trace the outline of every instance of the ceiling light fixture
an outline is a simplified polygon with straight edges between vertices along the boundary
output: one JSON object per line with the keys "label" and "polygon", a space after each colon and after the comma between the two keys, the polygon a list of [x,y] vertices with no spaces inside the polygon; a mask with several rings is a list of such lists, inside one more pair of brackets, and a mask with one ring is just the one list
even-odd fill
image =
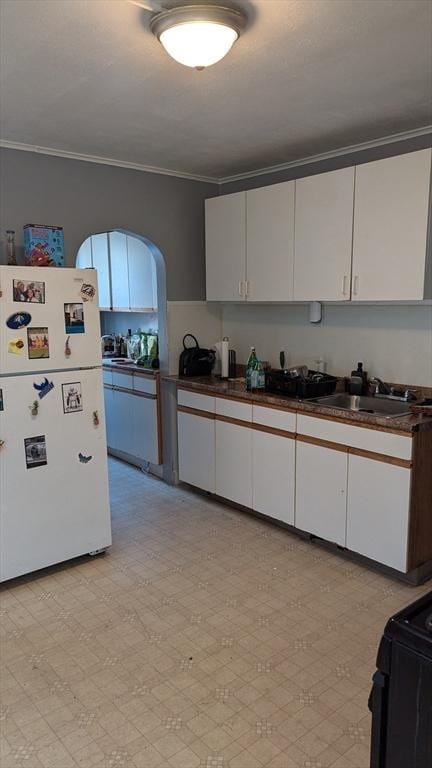
{"label": "ceiling light fixture", "polygon": [[163,10],[152,18],[150,24],[150,29],[154,33],[170,56],[183,65],[201,70],[218,62],[227,54],[246,26],[246,17],[238,10],[215,5],[187,5]]}

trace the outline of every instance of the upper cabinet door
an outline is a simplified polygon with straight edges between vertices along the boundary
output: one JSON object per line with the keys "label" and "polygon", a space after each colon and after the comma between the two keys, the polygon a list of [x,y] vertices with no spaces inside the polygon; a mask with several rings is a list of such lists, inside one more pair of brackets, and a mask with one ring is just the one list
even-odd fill
{"label": "upper cabinet door", "polygon": [[356,168],[352,286],[352,300],[420,300],[425,298],[425,273],[431,161],[431,149],[414,152],[365,164]]}
{"label": "upper cabinet door", "polygon": [[129,310],[129,282],[128,265],[127,242],[126,235],[116,231],[108,232],[111,270],[112,296],[112,308],[118,310]]}
{"label": "upper cabinet door", "polygon": [[131,310],[140,311],[152,309],[157,309],[156,281],[156,272],[154,259],[150,250],[143,242],[133,237],[127,237],[128,270],[129,278],[129,305]]}
{"label": "upper cabinet door", "polygon": [[206,242],[206,296],[208,301],[238,301],[246,298],[246,192],[241,192],[205,200]]}
{"label": "upper cabinet door", "polygon": [[92,262],[92,258],[91,237],[88,237],[82,244],[79,249],[77,254],[75,268],[90,268],[93,266]]}
{"label": "upper cabinet door", "polygon": [[295,181],[286,182],[248,191],[246,195],[247,247],[247,299],[251,301],[290,301],[293,297],[294,228]]}
{"label": "upper cabinet door", "polygon": [[[100,310],[111,310],[111,291],[110,272],[108,246],[108,237],[107,232],[91,236],[84,244],[91,241],[92,261],[92,265],[97,270],[98,282],[99,300]],[[82,245],[78,254],[80,254],[83,247]],[[77,267],[82,265],[77,262]]]}
{"label": "upper cabinet door", "polygon": [[354,180],[354,167],[343,169],[296,180],[294,286],[294,300],[325,300],[329,301],[346,300],[350,298]]}

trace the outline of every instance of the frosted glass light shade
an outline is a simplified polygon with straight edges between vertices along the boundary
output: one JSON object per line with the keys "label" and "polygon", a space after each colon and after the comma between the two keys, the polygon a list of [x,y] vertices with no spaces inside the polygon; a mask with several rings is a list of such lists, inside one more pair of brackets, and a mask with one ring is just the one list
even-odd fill
{"label": "frosted glass light shade", "polygon": [[201,21],[180,24],[169,28],[160,35],[160,41],[170,56],[183,65],[196,68],[203,68],[214,64],[222,59],[228,52],[238,37],[238,33],[233,28],[217,23]]}
{"label": "frosted glass light shade", "polygon": [[216,5],[193,4],[166,9],[157,14],[151,19],[150,28],[172,58],[183,65],[194,68],[202,69],[218,62],[227,54],[246,26],[247,19],[243,13],[234,9]]}

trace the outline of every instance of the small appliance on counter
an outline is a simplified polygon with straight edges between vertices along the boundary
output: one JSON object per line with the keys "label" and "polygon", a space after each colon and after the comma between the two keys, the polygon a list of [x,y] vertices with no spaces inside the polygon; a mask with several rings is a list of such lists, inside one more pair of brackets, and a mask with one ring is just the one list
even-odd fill
{"label": "small appliance on counter", "polygon": [[101,336],[101,352],[103,358],[112,358],[117,356],[115,335],[110,334]]}
{"label": "small appliance on counter", "polygon": [[371,755],[370,768],[430,768],[432,764],[432,709],[431,702],[432,680],[432,591],[392,617],[387,623],[379,647],[376,664],[377,670],[373,676],[373,685],[369,699],[369,708],[372,714]]}
{"label": "small appliance on counter", "polygon": [[[194,376],[210,376],[216,355],[212,349],[201,348],[195,336],[189,333],[183,337],[183,350],[180,355],[179,362],[179,376],[191,377]],[[185,342],[189,337],[195,342],[195,346],[187,347]]]}
{"label": "small appliance on counter", "polygon": [[338,378],[315,370],[309,370],[307,366],[296,366],[296,367],[284,370],[280,369],[271,369],[265,373],[265,390],[277,394],[305,399],[318,397],[333,394],[337,386]]}

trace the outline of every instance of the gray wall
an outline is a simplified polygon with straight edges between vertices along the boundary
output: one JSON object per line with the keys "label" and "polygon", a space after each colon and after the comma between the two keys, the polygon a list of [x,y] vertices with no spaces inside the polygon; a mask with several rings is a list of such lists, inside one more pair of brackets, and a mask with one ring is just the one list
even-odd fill
{"label": "gray wall", "polygon": [[281,171],[271,172],[246,179],[220,184],[219,194],[223,195],[228,193],[251,189],[276,183],[309,176],[351,166],[430,147],[432,143],[432,133],[426,135],[387,144],[378,147],[362,150],[316,162],[292,167]]}
{"label": "gray wall", "polygon": [[[73,266],[77,250],[84,239],[90,234],[115,228],[125,229],[147,237],[157,245],[165,258],[167,277],[167,297],[172,300],[197,300],[205,298],[204,217],[203,199],[217,194],[217,185],[209,184],[162,175],[16,150],[0,149],[0,239],[4,240],[5,229],[16,229],[17,245],[22,246],[22,227],[27,223],[60,225],[64,227],[67,266]],[[0,264],[4,259],[3,242],[0,251]]]}

